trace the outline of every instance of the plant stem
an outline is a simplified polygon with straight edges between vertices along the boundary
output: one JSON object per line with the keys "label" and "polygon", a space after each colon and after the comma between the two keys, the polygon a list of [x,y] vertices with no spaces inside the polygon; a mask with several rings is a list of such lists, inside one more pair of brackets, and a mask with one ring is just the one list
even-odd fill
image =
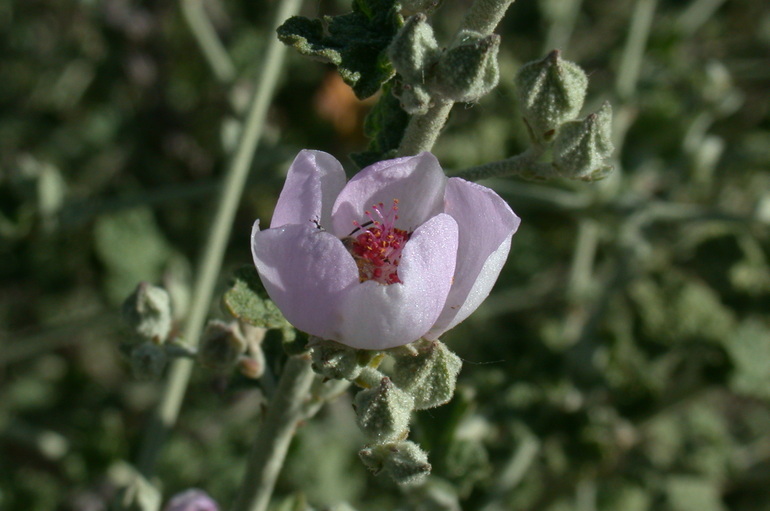
{"label": "plant stem", "polygon": [[226,50],[218,37],[214,28],[205,11],[201,0],[181,0],[181,6],[184,17],[205,58],[217,79],[224,84],[230,84],[235,79],[235,68]]}
{"label": "plant stem", "polygon": [[[261,62],[263,70],[256,88],[237,148],[228,168],[217,212],[208,234],[193,293],[193,299],[184,332],[184,340],[192,348],[197,347],[200,335],[210,307],[214,289],[220,270],[227,242],[231,232],[232,223],[264,124],[266,113],[275,88],[285,52],[285,46],[274,37],[270,41],[265,58]],[[160,451],[167,435],[177,419],[193,367],[193,360],[179,359],[173,363],[163,391],[162,398],[147,428],[137,466],[140,472],[146,477],[151,477]],[[302,0],[284,0],[278,4],[278,10],[274,18],[272,28],[276,28],[281,22],[297,12]]]}
{"label": "plant stem", "polygon": [[439,100],[423,115],[416,115],[412,117],[406,129],[400,146],[397,153],[401,156],[414,155],[424,151],[429,151],[435,143],[445,123],[454,104],[454,102],[447,100]]}
{"label": "plant stem", "polygon": [[[400,156],[413,155],[423,151],[430,151],[435,143],[445,123],[454,104],[452,100],[436,99],[434,104],[426,114],[412,116],[406,129],[398,150]],[[465,29],[477,31],[484,35],[491,34],[502,19],[508,7],[512,4],[514,0],[475,0],[468,11],[458,31]]]}
{"label": "plant stem", "polygon": [[237,511],[264,511],[268,506],[277,478],[282,466],[292,438],[299,423],[307,417],[309,410],[306,404],[315,375],[312,369],[309,354],[300,354],[289,358],[282,372],[276,393],[270,404],[249,455],[248,462],[242,485],[232,510]]}

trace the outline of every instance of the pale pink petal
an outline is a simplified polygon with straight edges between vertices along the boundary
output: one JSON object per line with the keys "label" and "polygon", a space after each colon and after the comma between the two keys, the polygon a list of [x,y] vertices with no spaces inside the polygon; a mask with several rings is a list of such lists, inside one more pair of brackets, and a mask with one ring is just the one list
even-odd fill
{"label": "pale pink petal", "polygon": [[366,223],[367,219],[365,211],[372,212],[372,206],[382,202],[385,210],[390,211],[394,199],[399,200],[398,221],[394,224],[397,228],[412,231],[432,217],[443,211],[443,201],[445,185],[447,180],[436,158],[430,153],[425,152],[418,155],[379,162],[363,169],[349,181],[337,198],[332,211],[332,232],[340,237],[346,237],[355,227],[354,222]]}
{"label": "pale pink petal", "polygon": [[445,211],[457,221],[459,232],[459,244],[454,283],[449,293],[445,307],[435,324],[425,337],[429,339],[434,339],[461,322],[473,312],[489,294],[508,256],[512,236],[516,231],[521,221],[513,212],[505,201],[489,188],[457,178],[452,178],[447,183],[445,201]]}
{"label": "pale pink petal", "polygon": [[300,330],[325,339],[337,339],[340,335],[339,326],[343,319],[339,314],[342,302],[354,286],[359,286],[358,269],[352,257],[347,251],[340,240],[331,234],[309,225],[286,225],[278,228],[259,231],[257,220],[252,231],[252,250],[254,261],[263,283],[269,295],[290,323]]}
{"label": "pale pink petal", "polygon": [[332,207],[337,196],[345,185],[346,177],[341,164],[332,156],[324,152],[311,150],[303,150],[297,156],[289,168],[284,186],[275,208],[271,223],[271,228],[289,224],[299,224],[314,225],[313,221],[317,221],[325,228],[330,227],[330,216]]}
{"label": "pale pink petal", "polygon": [[445,214],[439,214],[426,222],[413,233],[403,250],[398,272],[401,283],[385,285],[372,281],[363,282],[346,293],[343,308],[342,336],[336,340],[352,347],[363,349],[383,349],[403,345],[417,340],[430,329],[441,312],[450,288],[455,268],[458,241],[457,224],[453,218]]}

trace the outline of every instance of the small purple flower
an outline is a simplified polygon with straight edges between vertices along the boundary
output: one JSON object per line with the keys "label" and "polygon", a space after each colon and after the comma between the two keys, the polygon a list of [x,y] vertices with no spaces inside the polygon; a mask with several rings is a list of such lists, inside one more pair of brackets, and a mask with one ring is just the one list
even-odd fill
{"label": "small purple flower", "polygon": [[347,183],[341,163],[321,151],[302,150],[291,165],[268,230],[260,231],[258,219],[252,231],[252,251],[256,267],[269,295],[293,326],[310,334],[361,349],[384,349],[403,345],[422,338],[433,340],[468,317],[486,299],[510,251],[511,238],[521,221],[492,189],[458,178],[447,178],[434,155],[429,153],[379,162],[363,169]]}
{"label": "small purple flower", "polygon": [[219,511],[217,504],[205,491],[195,488],[186,490],[175,495],[167,504],[163,511]]}

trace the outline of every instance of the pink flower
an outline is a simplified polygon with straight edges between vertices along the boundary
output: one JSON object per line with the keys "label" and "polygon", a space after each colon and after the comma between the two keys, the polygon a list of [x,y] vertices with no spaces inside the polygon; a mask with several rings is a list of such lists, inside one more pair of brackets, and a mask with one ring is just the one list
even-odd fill
{"label": "pink flower", "polygon": [[218,511],[218,507],[215,501],[211,499],[205,491],[198,489],[189,489],[173,496],[164,509],[164,511]]}
{"label": "pink flower", "polygon": [[521,221],[492,189],[457,178],[447,179],[436,158],[430,153],[384,161],[365,167],[347,183],[341,164],[331,156],[320,151],[302,150],[291,165],[268,230],[260,231],[258,219],[252,231],[252,251],[256,267],[269,295],[296,329],[359,349],[384,349],[407,344],[424,337],[433,340],[468,317],[487,297],[509,253],[511,238]]}

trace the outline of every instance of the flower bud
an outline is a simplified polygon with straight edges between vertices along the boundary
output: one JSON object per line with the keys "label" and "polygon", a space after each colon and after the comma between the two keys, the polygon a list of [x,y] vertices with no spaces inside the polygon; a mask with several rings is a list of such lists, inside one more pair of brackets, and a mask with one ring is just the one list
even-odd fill
{"label": "flower bud", "polygon": [[416,444],[410,441],[404,441],[396,443],[370,446],[366,447],[359,452],[359,456],[364,464],[376,475],[383,471],[387,472],[398,485],[414,485],[422,483],[430,473],[432,468],[427,458],[427,454]]}
{"label": "flower bud", "polygon": [[392,442],[403,439],[407,436],[410,417],[414,402],[412,397],[407,393],[397,388],[388,377],[383,377],[378,386],[360,391],[354,398],[354,408],[356,412],[358,426],[371,442],[378,444]]}
{"label": "flower bud", "polygon": [[577,64],[561,59],[559,50],[554,50],[542,60],[531,62],[521,67],[516,78],[517,93],[524,118],[529,128],[533,140],[538,143],[549,142],[553,139],[556,131],[563,122],[576,118],[582,107],[586,92],[588,80],[583,70]]}
{"label": "flower bud", "polygon": [[312,344],[311,353],[313,370],[320,375],[327,379],[340,379],[353,380],[358,377],[361,371],[361,367],[358,360],[358,350],[349,347],[333,341],[323,340],[316,343]]}
{"label": "flower bud", "polygon": [[421,115],[426,114],[432,103],[432,99],[428,90],[420,84],[412,83],[405,83],[397,82],[392,90],[392,94],[399,99],[401,108],[410,115]]}
{"label": "flower bud", "polygon": [[407,19],[392,41],[388,49],[388,55],[394,68],[407,83],[418,84],[424,83],[426,71],[435,63],[441,53],[432,28],[427,22],[425,14],[419,13]]}
{"label": "flower bud", "polygon": [[413,350],[405,349],[393,350],[392,354],[395,360],[393,375],[393,381],[398,387],[411,394],[414,399],[414,405],[416,410],[431,408],[444,404],[451,400],[454,393],[457,377],[462,365],[460,358],[452,352],[440,341],[423,341],[412,344]]}
{"label": "flower bud", "polygon": [[130,353],[130,364],[134,377],[141,380],[152,380],[160,377],[168,362],[168,356],[163,346],[160,346],[151,341],[147,341],[133,348]]}
{"label": "flower bud", "polygon": [[231,369],[238,363],[240,356],[246,352],[246,343],[236,322],[227,323],[213,319],[208,324],[202,338],[198,354],[198,360],[203,366],[216,371],[226,371]]}
{"label": "flower bud", "polygon": [[442,54],[436,66],[435,75],[431,83],[431,91],[453,101],[460,102],[474,102],[491,91],[499,82],[499,69],[497,58],[500,42],[500,37],[495,34],[485,36],[477,32],[463,29],[458,35],[453,44]]}
{"label": "flower bud", "polygon": [[610,171],[612,167],[605,162],[610,156],[614,148],[611,141],[611,132],[612,110],[609,103],[605,102],[599,110],[582,120],[565,123],[560,130],[554,142],[553,149],[553,163],[561,175],[574,179],[593,180],[604,178]]}
{"label": "flower bud", "polygon": [[177,494],[169,501],[163,511],[219,511],[217,504],[205,491],[192,488]]}
{"label": "flower bud", "polygon": [[123,303],[122,310],[123,316],[134,331],[142,337],[153,341],[159,344],[165,342],[171,329],[172,319],[170,298],[168,292],[162,288],[143,282],[137,286],[133,293]]}

